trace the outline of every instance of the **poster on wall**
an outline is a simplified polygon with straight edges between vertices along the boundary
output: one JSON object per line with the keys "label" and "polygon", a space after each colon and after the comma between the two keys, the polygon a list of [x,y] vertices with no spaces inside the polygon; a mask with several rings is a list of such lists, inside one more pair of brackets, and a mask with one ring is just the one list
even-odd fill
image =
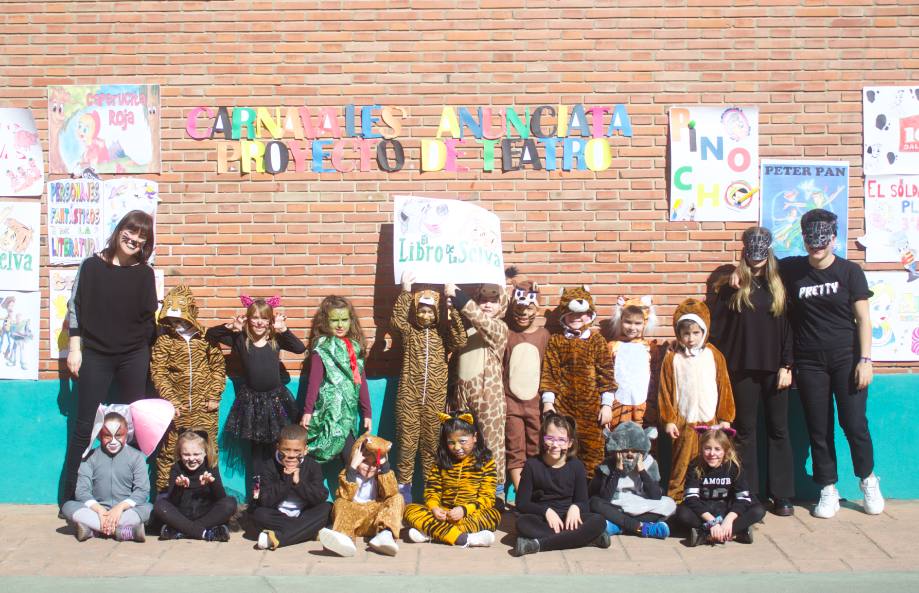
{"label": "poster on wall", "polygon": [[863,160],[864,175],[915,174],[919,169],[919,86],[911,87],[864,87],[863,92]]}
{"label": "poster on wall", "polygon": [[[49,322],[49,354],[52,359],[66,358],[69,351],[69,337],[67,316],[68,310],[68,304],[72,294],[73,284],[77,275],[77,268],[72,269],[54,269],[50,271]],[[164,297],[164,271],[160,269],[154,269],[155,283],[158,302],[161,304]]]}
{"label": "poster on wall", "polygon": [[806,211],[819,208],[833,212],[838,218],[838,232],[834,254],[845,258],[848,235],[848,208],[849,162],[763,159],[761,166],[761,190],[762,200],[761,225],[771,230],[773,234],[773,250],[777,258],[807,254],[801,236],[800,219]]}
{"label": "poster on wall", "polygon": [[36,125],[31,110],[18,108],[0,108],[0,196],[41,196],[44,186],[44,174],[42,150]]}
{"label": "poster on wall", "polygon": [[40,315],[40,292],[23,292],[0,290],[0,379],[17,379],[38,380],[38,335]]}
{"label": "poster on wall", "polygon": [[75,179],[48,182],[48,229],[49,263],[55,265],[78,263],[102,247],[102,193],[103,185],[101,181],[88,179]]}
{"label": "poster on wall", "polygon": [[48,87],[49,154],[50,172],[63,174],[80,173],[86,168],[93,168],[98,174],[145,173],[160,172],[160,148],[159,85],[117,84]]}
{"label": "poster on wall", "polygon": [[0,202],[0,287],[10,290],[25,291],[37,291],[39,288],[40,202]]}
{"label": "poster on wall", "polygon": [[872,358],[877,361],[919,361],[919,282],[908,280],[907,274],[901,271],[866,272],[869,287],[874,294],[869,301],[872,326]]}
{"label": "poster on wall", "polygon": [[670,221],[756,221],[759,213],[758,107],[675,106],[670,108]]}
{"label": "poster on wall", "polygon": [[394,267],[395,283],[400,284],[403,270],[412,270],[418,283],[494,283],[504,286],[505,282],[500,221],[495,214],[477,206],[457,200],[437,199],[414,196],[394,196]]}
{"label": "poster on wall", "polygon": [[50,335],[49,352],[52,359],[67,357],[69,345],[69,338],[67,322],[67,308],[73,284],[77,273],[77,269],[51,269],[49,283],[50,287],[49,302],[49,331]]}
{"label": "poster on wall", "polygon": [[899,262],[916,274],[916,263],[919,258],[919,175],[887,175],[865,178],[864,214],[865,218],[865,235],[856,240],[866,248],[866,262]]}
{"label": "poster on wall", "polygon": [[123,216],[133,210],[141,210],[151,215],[155,219],[158,200],[158,182],[140,178],[117,178],[104,181],[103,191],[103,210],[104,222],[102,232],[103,237],[109,237]]}

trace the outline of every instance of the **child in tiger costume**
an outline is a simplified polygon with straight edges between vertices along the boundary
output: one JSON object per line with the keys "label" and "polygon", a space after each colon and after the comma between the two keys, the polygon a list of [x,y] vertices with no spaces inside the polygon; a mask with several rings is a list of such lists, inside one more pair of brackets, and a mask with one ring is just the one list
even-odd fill
{"label": "child in tiger costume", "polygon": [[325,548],[341,556],[351,557],[356,553],[354,537],[371,537],[369,544],[371,549],[381,554],[393,556],[398,552],[397,538],[401,529],[404,501],[398,490],[398,484],[388,462],[388,455],[393,443],[365,432],[353,445],[349,465],[340,472],[338,486],[332,512],[333,527],[320,530],[318,537]]}
{"label": "child in tiger costume", "polygon": [[563,290],[560,302],[555,311],[561,330],[550,337],[543,362],[540,385],[544,412],[553,411],[573,417],[577,423],[580,443],[578,455],[591,476],[595,468],[603,461],[605,454],[605,439],[601,429],[611,421],[613,394],[617,387],[614,377],[612,363],[605,339],[593,324],[597,316],[593,300],[588,288],[581,286]]}
{"label": "child in tiger costume", "polygon": [[431,469],[425,488],[423,504],[409,504],[403,514],[410,527],[408,540],[418,544],[432,540],[461,547],[487,547],[495,542],[495,531],[501,520],[501,514],[495,507],[496,472],[491,452],[486,446],[479,426],[472,413],[464,411],[440,415],[440,439],[437,454],[437,465]]}
{"label": "child in tiger costume", "polygon": [[396,471],[399,488],[406,502],[410,502],[414,470],[419,447],[423,471],[427,473],[435,463],[439,425],[438,414],[445,411],[448,385],[447,353],[458,350],[466,344],[466,333],[459,313],[454,307],[446,307],[448,319],[446,326],[439,324],[441,312],[440,294],[429,288],[412,292],[415,275],[406,270],[402,279],[402,290],[394,304],[391,325],[401,335],[403,359],[395,406],[396,424],[396,439],[399,444]]}
{"label": "child in tiger costume", "polygon": [[168,489],[169,476],[174,462],[175,443],[180,433],[194,429],[205,430],[216,451],[220,400],[226,384],[225,362],[220,348],[205,339],[203,327],[197,321],[198,310],[194,295],[187,286],[179,285],[166,294],[157,321],[164,331],[156,340],[152,349],[150,366],[153,382],[161,397],[175,406],[175,418],[166,435],[157,457],[157,492]]}

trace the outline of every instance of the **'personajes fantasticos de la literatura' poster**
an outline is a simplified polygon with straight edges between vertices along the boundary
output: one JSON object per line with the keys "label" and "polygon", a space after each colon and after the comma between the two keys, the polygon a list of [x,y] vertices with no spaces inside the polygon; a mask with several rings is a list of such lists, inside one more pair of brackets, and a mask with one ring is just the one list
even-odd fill
{"label": "'personajes fantasticos de la literatura' poster", "polygon": [[845,258],[848,235],[848,208],[849,162],[785,160],[763,159],[761,176],[762,202],[761,225],[771,230],[773,234],[773,250],[777,258],[807,254],[801,236],[800,219],[807,211],[817,208],[831,211],[838,216],[838,231],[834,254]]}
{"label": "'personajes fantasticos de la literatura' poster", "polygon": [[744,221],[755,222],[759,213],[758,112],[756,107],[675,106],[670,109],[670,221]]}
{"label": "'personajes fantasticos de la literatura' poster", "polygon": [[160,171],[160,118],[159,114],[160,92],[159,85],[117,84],[53,86],[48,88],[49,153],[50,171],[56,174],[74,174],[90,167],[100,174],[141,173],[155,173]]}
{"label": "'personajes fantasticos de la literatura' poster", "polygon": [[503,286],[505,282],[500,222],[496,215],[480,207],[457,200],[427,198],[414,196],[395,196],[394,211],[394,271],[396,284],[400,283],[403,271],[412,270],[417,282],[442,284],[493,283]]}

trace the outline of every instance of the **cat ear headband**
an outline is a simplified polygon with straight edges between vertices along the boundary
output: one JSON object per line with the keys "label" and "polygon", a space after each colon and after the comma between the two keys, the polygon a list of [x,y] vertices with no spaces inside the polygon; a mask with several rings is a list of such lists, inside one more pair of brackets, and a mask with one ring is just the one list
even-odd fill
{"label": "cat ear headband", "polygon": [[[278,307],[281,303],[281,297],[277,295],[264,299],[266,304],[273,308]],[[254,299],[247,295],[241,295],[240,300],[244,306],[248,308],[250,306],[258,299]]]}
{"label": "cat ear headband", "polygon": [[454,416],[450,414],[443,413],[439,413],[438,417],[441,423],[444,423],[455,418],[463,421],[471,425],[475,424],[474,423],[474,419],[471,413],[466,412]]}
{"label": "cat ear headband", "polygon": [[705,433],[711,430],[720,430],[722,431],[732,438],[736,436],[737,432],[735,429],[729,427],[725,428],[714,426],[707,426],[702,425],[698,426],[695,426],[694,429],[700,435]]}

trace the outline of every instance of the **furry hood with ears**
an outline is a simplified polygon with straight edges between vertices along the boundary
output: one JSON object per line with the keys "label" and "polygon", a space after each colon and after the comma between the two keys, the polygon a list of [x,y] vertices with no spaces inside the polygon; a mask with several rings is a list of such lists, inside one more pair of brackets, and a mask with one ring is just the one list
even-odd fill
{"label": "furry hood with ears", "polygon": [[165,325],[165,320],[171,318],[181,319],[187,322],[191,325],[203,335],[204,330],[197,320],[198,310],[195,297],[189,287],[185,285],[179,285],[169,291],[165,296],[158,317],[158,323]]}
{"label": "furry hood with ears", "polygon": [[651,448],[651,440],[657,438],[657,428],[651,427],[644,429],[635,422],[628,421],[617,425],[615,429],[611,431],[604,431],[606,439],[605,446],[605,450],[608,456],[618,451],[629,450],[636,450],[647,454]]}
{"label": "furry hood with ears", "polygon": [[365,452],[375,456],[377,460],[377,464],[381,465],[386,462],[386,458],[393,445],[391,442],[369,433],[365,433],[356,440],[351,450],[352,456],[363,448]]}
{"label": "furry hood with ears", "polygon": [[707,342],[710,324],[710,311],[704,302],[692,298],[688,298],[679,305],[673,315],[673,325],[674,331],[676,334],[679,322],[683,320],[691,320],[699,324],[703,331],[703,344]]}

